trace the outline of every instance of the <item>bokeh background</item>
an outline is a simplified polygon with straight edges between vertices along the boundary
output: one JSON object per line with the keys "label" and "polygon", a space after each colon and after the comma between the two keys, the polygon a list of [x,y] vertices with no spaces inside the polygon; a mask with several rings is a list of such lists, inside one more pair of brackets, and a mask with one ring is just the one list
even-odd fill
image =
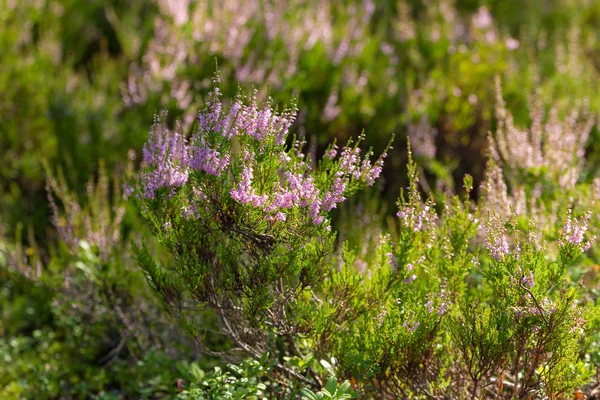
{"label": "bokeh background", "polygon": [[[169,123],[179,122],[190,133],[197,113],[212,86],[212,78],[218,68],[224,96],[233,99],[237,92],[256,89],[261,100],[270,96],[281,108],[296,98],[299,110],[294,132],[307,141],[308,151],[320,155],[335,138],[341,143],[365,131],[368,145],[380,152],[396,134],[377,195],[391,205],[405,182],[406,139],[410,137],[422,178],[422,189],[434,196],[460,189],[465,172],[481,182],[484,173],[488,131],[495,129],[495,78],[502,82],[503,96],[518,125],[527,126],[531,122],[528,105],[535,100],[565,116],[574,107],[596,115],[600,110],[600,3],[593,0],[342,0],[216,0],[0,0],[0,398],[115,398],[164,397],[177,391],[177,379],[184,379],[195,353],[161,312],[126,249],[141,238],[146,228],[121,195],[123,182],[135,170],[154,115],[168,109]],[[587,147],[587,168],[579,179],[591,180],[600,162],[600,129],[593,127]],[[202,367],[212,365],[208,357]]]}

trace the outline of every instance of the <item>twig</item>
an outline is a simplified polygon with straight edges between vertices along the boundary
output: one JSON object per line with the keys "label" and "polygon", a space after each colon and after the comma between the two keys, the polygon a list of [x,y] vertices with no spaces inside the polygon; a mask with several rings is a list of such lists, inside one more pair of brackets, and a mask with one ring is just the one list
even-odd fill
{"label": "twig", "polygon": [[112,349],[109,353],[104,356],[99,360],[99,364],[102,365],[111,361],[115,358],[116,358],[123,348],[127,341],[128,337],[122,337],[120,341],[116,347]]}
{"label": "twig", "polygon": [[[229,333],[231,338],[233,339],[237,346],[258,360],[261,356],[261,355],[245,343],[240,340],[237,334],[230,324],[227,318],[222,310],[220,310],[220,315],[221,319],[224,324],[226,329]],[[276,368],[287,374],[316,389],[318,389],[321,387],[317,383],[310,380],[294,370],[285,366],[278,362],[275,365]]]}
{"label": "twig", "polygon": [[522,282],[519,282],[520,287],[528,293],[533,300],[536,306],[540,312],[540,315],[544,321],[547,326],[549,325],[549,321],[547,319],[544,313],[544,309],[542,308],[534,294],[525,286],[524,286]]}

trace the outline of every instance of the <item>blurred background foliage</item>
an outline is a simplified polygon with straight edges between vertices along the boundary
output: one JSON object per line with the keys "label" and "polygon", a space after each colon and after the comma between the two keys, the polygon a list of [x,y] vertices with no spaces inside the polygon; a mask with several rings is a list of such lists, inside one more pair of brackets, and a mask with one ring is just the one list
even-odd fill
{"label": "blurred background foliage", "polygon": [[[255,87],[260,98],[271,96],[281,107],[293,96],[298,97],[299,115],[294,130],[308,141],[310,150],[320,155],[334,138],[344,141],[365,131],[376,152],[383,149],[394,132],[397,139],[385,166],[381,200],[391,205],[405,182],[406,138],[410,136],[421,170],[423,190],[435,195],[460,189],[463,174],[472,174],[478,184],[483,178],[488,131],[495,129],[494,77],[501,77],[505,101],[518,126],[531,123],[527,105],[534,96],[563,115],[575,107],[586,108],[594,115],[600,110],[600,3],[593,0],[398,0],[292,1],[86,0],[0,0],[0,302],[0,399],[24,397],[51,398],[117,398],[164,397],[178,393],[178,379],[187,379],[179,367],[194,358],[193,344],[185,342],[148,291],[141,272],[135,269],[126,250],[146,228],[124,202],[120,187],[134,168],[154,115],[167,109],[172,123],[178,118],[189,131],[218,64],[225,97],[233,98],[239,87]],[[587,149],[588,166],[580,178],[589,181],[600,164],[600,129],[593,127]],[[212,368],[214,362],[204,357],[200,368]]]}

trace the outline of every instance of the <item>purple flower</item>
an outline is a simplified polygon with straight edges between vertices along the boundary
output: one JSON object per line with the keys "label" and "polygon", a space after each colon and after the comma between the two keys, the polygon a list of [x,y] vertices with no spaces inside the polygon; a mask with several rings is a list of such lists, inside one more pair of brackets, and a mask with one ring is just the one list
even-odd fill
{"label": "purple flower", "polygon": [[398,211],[397,215],[400,219],[401,225],[405,227],[411,228],[414,232],[432,230],[434,229],[433,223],[437,217],[429,205],[426,205],[421,209],[415,206],[407,205]]}
{"label": "purple flower", "polygon": [[324,155],[327,158],[332,159],[336,157],[338,149],[338,146],[335,144],[331,146],[331,148],[326,151]]}
{"label": "purple flower", "polygon": [[390,252],[386,254],[386,255],[388,259],[388,264],[392,266],[393,272],[396,273],[398,269],[399,266],[396,257],[392,254],[394,253]]}
{"label": "purple flower", "polygon": [[588,210],[583,217],[578,220],[572,218],[572,212],[570,209],[567,214],[566,221],[561,233],[560,246],[564,246],[568,243],[577,247],[582,251],[587,251],[591,246],[596,237],[592,238],[592,240],[584,241],[584,235],[588,228],[588,225],[591,218],[591,212]]}
{"label": "purple flower", "polygon": [[279,212],[275,215],[275,219],[279,220],[280,221],[286,221],[286,215],[284,213],[280,212]]}
{"label": "purple flower", "polygon": [[499,233],[491,234],[490,240],[489,238],[488,243],[488,249],[493,258],[497,261],[501,261],[503,257],[509,254],[510,250],[507,240],[504,234]]}
{"label": "purple flower", "polygon": [[415,331],[420,325],[420,322],[412,320],[406,320],[403,325],[403,328],[407,329],[407,331],[411,333]]}
{"label": "purple flower", "polygon": [[189,162],[190,168],[201,171],[203,171],[211,175],[218,176],[228,167],[231,155],[227,154],[222,155],[216,150],[207,146],[204,143],[200,145],[192,147],[191,152],[192,156]]}
{"label": "purple flower", "polygon": [[337,206],[337,204],[342,202],[346,199],[343,195],[346,186],[346,182],[339,177],[336,177],[334,181],[330,190],[325,195],[323,201],[323,208],[325,211],[329,211]]}
{"label": "purple flower", "polygon": [[246,165],[243,169],[240,178],[240,180],[236,188],[231,190],[230,194],[232,198],[242,204],[247,204],[252,201],[254,196],[254,192],[251,186],[253,175],[253,169],[251,165]]}
{"label": "purple flower", "polygon": [[443,301],[439,306],[437,312],[437,313],[439,316],[443,316],[447,311],[447,302]]}
{"label": "purple flower", "polygon": [[143,158],[149,169],[142,173],[143,196],[150,199],[154,198],[155,191],[164,187],[174,189],[186,183],[188,178],[188,173],[187,166],[189,158],[187,143],[184,137],[177,131],[169,131],[158,118],[151,129],[149,139],[143,149]]}
{"label": "purple flower", "polygon": [[319,216],[312,220],[313,224],[317,225],[321,224],[324,220],[325,218],[323,216]]}
{"label": "purple flower", "polygon": [[521,280],[521,284],[528,287],[528,288],[532,288],[535,284],[533,272],[531,270],[530,273],[528,275],[524,275]]}
{"label": "purple flower", "polygon": [[199,126],[206,132],[221,132],[224,126],[221,116],[222,108],[222,104],[220,99],[221,95],[219,87],[215,87],[209,94],[206,109],[198,113],[198,118]]}
{"label": "purple flower", "polygon": [[344,173],[348,175],[354,175],[359,170],[358,166],[360,149],[358,148],[345,147],[342,151],[340,158],[340,170]]}
{"label": "purple flower", "polygon": [[428,313],[431,313],[433,311],[434,305],[433,298],[430,293],[426,297],[427,301],[425,304],[426,307],[428,311]]}

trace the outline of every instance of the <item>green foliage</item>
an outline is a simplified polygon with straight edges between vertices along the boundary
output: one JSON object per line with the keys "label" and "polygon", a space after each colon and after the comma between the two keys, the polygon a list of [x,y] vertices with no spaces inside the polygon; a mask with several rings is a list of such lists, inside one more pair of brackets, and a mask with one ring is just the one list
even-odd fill
{"label": "green foliage", "polygon": [[[327,1],[321,2],[0,0],[0,316],[0,398],[309,398],[570,398],[593,397],[600,363],[600,268],[594,235],[599,229],[600,193],[597,115],[600,109],[598,69],[600,4],[586,0],[528,1],[515,4],[504,1]],[[322,197],[344,171],[339,158],[329,157],[336,141],[358,150],[363,144],[347,142],[365,129],[376,152],[390,153],[376,187],[362,192],[369,174],[350,174],[343,195],[348,202],[314,216],[306,204],[282,209],[282,215],[232,198],[250,164],[255,194],[273,197],[286,185],[285,171],[312,181]],[[155,168],[140,157],[152,115],[167,110],[151,130],[178,134],[193,146],[205,145],[231,156],[230,168],[219,176],[191,169],[186,184],[124,199],[121,185],[125,177],[152,174]],[[297,136],[279,144],[273,135],[263,142],[249,134],[227,139],[220,130],[201,128],[196,111],[208,112],[216,97],[211,80],[216,59],[222,76],[220,106],[291,104],[279,117],[298,116],[290,130]],[[392,131],[401,138],[388,147]],[[211,196],[199,202],[198,192]]]}
{"label": "green foliage", "polygon": [[333,377],[328,378],[326,385],[323,389],[315,393],[309,389],[302,389],[303,399],[308,400],[333,399],[341,400],[354,398],[353,394],[351,390],[351,386],[349,382],[345,380],[342,384],[338,384],[337,378]]}
{"label": "green foliage", "polygon": [[251,400],[266,399],[266,395],[269,391],[266,385],[261,382],[269,371],[272,365],[265,365],[266,357],[264,357],[259,361],[252,359],[247,359],[243,361],[238,365],[228,364],[225,371],[216,366],[212,372],[206,373],[199,368],[196,364],[192,364],[189,373],[192,377],[190,388],[181,392],[176,399],[185,400],[226,399],[247,399]]}

